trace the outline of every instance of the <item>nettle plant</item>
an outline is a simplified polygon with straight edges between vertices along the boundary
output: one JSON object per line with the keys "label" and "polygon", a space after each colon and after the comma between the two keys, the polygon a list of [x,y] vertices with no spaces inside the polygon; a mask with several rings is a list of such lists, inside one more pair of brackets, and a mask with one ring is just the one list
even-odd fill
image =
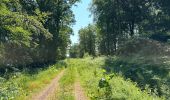
{"label": "nettle plant", "polygon": [[112,94],[112,88],[109,82],[112,78],[113,78],[114,74],[107,74],[105,70],[103,70],[103,73],[104,77],[99,80],[98,85],[98,92],[99,96],[95,99],[97,99],[112,100],[113,99]]}
{"label": "nettle plant", "polygon": [[0,78],[0,100],[11,100],[15,98],[17,96],[18,96],[21,90],[18,85],[19,84],[15,84],[17,83],[10,81],[12,82],[4,82],[7,81],[3,78]]}

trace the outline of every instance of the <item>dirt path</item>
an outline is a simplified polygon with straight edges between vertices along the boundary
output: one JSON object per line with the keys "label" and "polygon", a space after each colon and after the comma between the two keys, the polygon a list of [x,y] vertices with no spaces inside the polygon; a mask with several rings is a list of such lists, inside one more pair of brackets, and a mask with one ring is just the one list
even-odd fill
{"label": "dirt path", "polygon": [[75,87],[75,100],[88,100],[84,93],[83,89],[80,84],[80,82],[75,82],[74,89]]}
{"label": "dirt path", "polygon": [[53,95],[53,92],[54,94],[56,90],[59,85],[58,80],[59,82],[59,79],[63,76],[64,70],[63,71],[59,73],[55,79],[53,79],[53,80],[42,92],[37,95],[33,97],[33,100],[48,100],[49,97]]}

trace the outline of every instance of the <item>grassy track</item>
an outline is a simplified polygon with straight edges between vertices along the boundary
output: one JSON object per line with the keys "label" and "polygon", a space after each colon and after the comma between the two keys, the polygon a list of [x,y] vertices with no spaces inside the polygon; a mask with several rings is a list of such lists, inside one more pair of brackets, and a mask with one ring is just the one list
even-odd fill
{"label": "grassy track", "polygon": [[44,70],[39,70],[36,74],[32,74],[20,73],[19,74],[15,76],[15,74],[12,79],[0,81],[0,100],[27,100],[31,98],[35,93],[39,93],[38,92],[43,90],[47,85],[51,83],[51,79],[52,81],[56,76],[62,69],[60,65],[56,64],[57,65],[53,65],[48,68]]}
{"label": "grassy track", "polygon": [[[113,72],[107,73],[105,69],[103,69],[105,65],[105,60],[107,60],[103,57],[98,58],[94,59],[89,57],[90,58],[80,59],[71,59],[67,60],[68,66],[59,81],[59,86],[54,96],[48,99],[51,100],[76,100],[76,90],[81,92],[81,93],[77,95],[83,96],[82,95],[87,98],[82,100],[86,100],[88,97],[91,100],[164,100],[164,98],[160,98],[155,95],[150,94],[149,90],[143,90],[143,91],[138,87],[136,83],[132,82],[130,79],[126,79],[120,74]],[[3,84],[2,85],[12,82],[18,87],[18,91],[12,96],[15,98],[10,98],[8,99],[22,100],[28,99],[28,98],[39,91],[43,90],[43,88],[47,86],[47,84],[51,83],[51,80],[54,79],[61,69],[57,69],[55,68],[59,65],[54,65],[47,69],[48,70],[41,71],[37,74],[33,75],[21,74],[19,78],[14,78]],[[0,99],[4,100],[8,100],[4,98],[3,98]],[[76,86],[75,83],[79,83]],[[9,92],[11,93],[15,93],[15,91],[13,92]]]}
{"label": "grassy track", "polygon": [[63,74],[65,70],[62,70],[51,82],[50,84],[43,89],[43,91],[41,91],[36,95],[32,97],[32,100],[47,100],[52,97],[53,97],[54,94],[55,96],[55,92],[59,87],[59,82],[58,82],[63,75]]}
{"label": "grassy track", "polygon": [[69,65],[69,66],[66,70],[64,75],[63,76],[60,80],[59,83],[59,87],[56,92],[56,96],[55,94],[54,97],[50,98],[50,100],[72,100],[76,99],[74,97],[74,88],[75,76],[76,72],[75,71],[75,67]]}
{"label": "grassy track", "polygon": [[59,91],[56,91],[56,95],[53,97],[49,99],[51,100],[87,100],[86,95],[85,97],[84,92],[79,82],[79,78],[78,74],[79,75],[77,71],[77,64],[73,63],[72,64],[72,59],[70,60],[69,58],[68,62],[68,66],[69,66],[66,70],[64,75],[63,76],[60,80],[59,82],[60,86],[60,88],[56,89]]}
{"label": "grassy track", "polygon": [[52,82],[50,81],[53,80],[56,76],[61,70],[59,70],[54,67],[51,68],[48,69],[48,70],[41,72],[36,76],[31,77],[27,76],[26,77],[24,76],[23,78],[19,79],[19,82],[22,83],[21,86],[22,87],[24,92],[23,91],[22,95],[19,96],[19,98],[15,98],[21,100],[27,99],[33,96],[30,95],[33,95],[38,92],[43,90],[44,88],[45,87]]}

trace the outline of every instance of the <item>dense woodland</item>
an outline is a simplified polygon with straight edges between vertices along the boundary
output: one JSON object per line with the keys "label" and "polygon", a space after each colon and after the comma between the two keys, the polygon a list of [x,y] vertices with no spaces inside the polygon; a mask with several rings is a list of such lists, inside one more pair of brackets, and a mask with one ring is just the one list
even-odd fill
{"label": "dense woodland", "polygon": [[[91,24],[79,30],[79,42],[75,44],[71,44],[70,36],[74,34],[72,27],[76,21],[72,9],[80,0],[0,0],[0,99],[5,100],[15,100],[20,95],[24,98],[31,94],[35,90],[33,89],[42,87],[58,74],[62,68],[67,70],[66,71],[60,82],[63,89],[60,90],[59,96],[61,100],[75,100],[67,98],[74,98],[71,85],[73,85],[77,76],[80,81],[84,89],[92,100],[163,100],[170,100],[170,18],[170,0],[93,0],[88,9],[94,18],[94,23]],[[69,58],[65,57],[69,54]],[[69,96],[65,94],[70,93]]]}
{"label": "dense woodland", "polygon": [[107,70],[108,74],[113,72],[123,74],[124,77],[128,79],[129,78],[138,84],[139,88],[145,89],[148,85],[151,89],[151,91],[157,95],[162,96],[169,98],[170,92],[170,88],[169,63],[170,57],[169,59],[170,53],[169,49],[170,29],[170,0],[93,0],[91,5],[89,9],[94,17],[94,24],[88,26],[83,28],[79,32],[79,43],[73,45],[70,49],[70,56],[73,58],[79,58],[90,56],[96,57],[104,55],[109,57],[116,56],[116,58],[111,58],[106,60],[103,68]]}
{"label": "dense woodland", "polygon": [[67,48],[70,43],[70,36],[72,33],[71,25],[75,22],[73,12],[72,13],[71,8],[77,0],[22,0],[0,0],[0,62],[1,66],[16,66],[20,65],[23,66],[31,64],[37,64],[54,62],[58,59],[64,59],[66,55]]}
{"label": "dense woodland", "polygon": [[168,0],[93,0],[90,9],[94,18],[95,25],[90,25],[85,28],[81,29],[79,32],[79,41],[80,39],[79,47],[80,45],[79,55],[81,58],[84,53],[88,53],[93,56],[97,54],[98,55],[115,55],[117,50],[123,46],[121,45],[126,43],[128,39],[139,38],[148,38],[156,40],[163,42],[167,42],[170,38],[170,6],[170,1]]}

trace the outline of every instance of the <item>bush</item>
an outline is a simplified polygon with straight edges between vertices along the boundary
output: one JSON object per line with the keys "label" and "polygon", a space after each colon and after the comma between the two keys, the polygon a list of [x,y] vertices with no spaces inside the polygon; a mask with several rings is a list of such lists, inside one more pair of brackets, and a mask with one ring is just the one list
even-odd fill
{"label": "bush", "polygon": [[108,73],[114,72],[123,75],[126,79],[130,78],[132,81],[137,82],[137,84],[143,91],[147,85],[148,85],[151,90],[151,93],[160,96],[165,96],[168,100],[170,97],[170,83],[169,81],[170,77],[169,72],[170,74],[170,70],[166,69],[168,68],[167,66],[169,65],[159,64],[155,64],[151,62],[147,63],[142,63],[142,61],[137,62],[132,60],[136,58],[131,59],[119,57],[112,57],[114,58],[110,58],[106,59],[104,69],[106,69]]}

